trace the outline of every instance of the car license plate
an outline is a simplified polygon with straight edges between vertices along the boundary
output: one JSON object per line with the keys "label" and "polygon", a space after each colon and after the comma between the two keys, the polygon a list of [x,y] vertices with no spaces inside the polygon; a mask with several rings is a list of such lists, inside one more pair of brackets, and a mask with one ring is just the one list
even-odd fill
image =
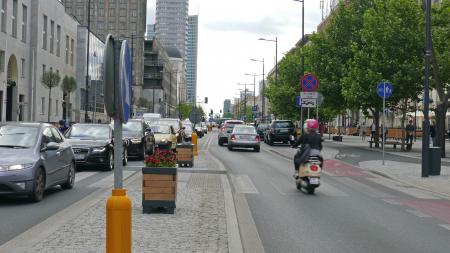
{"label": "car license plate", "polygon": [[309,181],[310,184],[313,185],[318,185],[319,183],[319,178],[310,178]]}
{"label": "car license plate", "polygon": [[85,154],[75,154],[75,159],[78,160],[84,160],[85,158]]}

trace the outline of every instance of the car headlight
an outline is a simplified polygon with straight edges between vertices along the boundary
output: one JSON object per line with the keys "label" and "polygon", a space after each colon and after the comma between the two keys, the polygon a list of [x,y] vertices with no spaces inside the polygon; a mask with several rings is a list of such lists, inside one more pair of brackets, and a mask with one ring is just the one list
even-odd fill
{"label": "car headlight", "polygon": [[95,153],[101,153],[105,151],[106,151],[106,147],[95,147],[91,150]]}
{"label": "car headlight", "polygon": [[4,165],[0,166],[0,171],[12,171],[26,169],[30,168],[35,164],[31,163],[26,163],[28,164],[24,164],[8,165]]}
{"label": "car headlight", "polygon": [[167,139],[161,139],[161,142],[167,142]]}
{"label": "car headlight", "polygon": [[143,141],[140,139],[132,139],[130,140],[132,144],[139,144]]}

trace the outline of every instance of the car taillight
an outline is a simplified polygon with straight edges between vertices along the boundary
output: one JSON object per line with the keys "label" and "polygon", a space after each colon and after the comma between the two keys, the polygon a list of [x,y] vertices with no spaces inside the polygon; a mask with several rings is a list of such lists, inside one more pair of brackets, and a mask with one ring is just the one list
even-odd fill
{"label": "car taillight", "polygon": [[221,130],[223,133],[225,131],[225,127],[222,127]]}
{"label": "car taillight", "polygon": [[256,141],[260,141],[260,137],[257,135],[255,138]]}
{"label": "car taillight", "polygon": [[319,167],[316,165],[311,165],[310,167],[311,171],[318,171]]}
{"label": "car taillight", "polygon": [[231,136],[231,140],[236,140],[236,137],[233,133]]}

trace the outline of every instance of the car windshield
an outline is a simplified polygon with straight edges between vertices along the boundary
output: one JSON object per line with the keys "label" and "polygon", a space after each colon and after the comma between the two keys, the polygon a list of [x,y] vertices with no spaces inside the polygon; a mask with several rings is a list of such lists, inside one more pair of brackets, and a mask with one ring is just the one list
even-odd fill
{"label": "car windshield", "polygon": [[153,133],[169,134],[171,133],[170,130],[170,126],[168,125],[154,125],[150,126],[150,127]]}
{"label": "car windshield", "polygon": [[291,122],[276,122],[275,124],[275,128],[291,128],[293,127],[293,123]]}
{"label": "car windshield", "polygon": [[79,139],[96,140],[100,140],[109,139],[110,137],[109,126],[107,125],[73,125],[66,134],[65,137],[69,139]]}
{"label": "car windshield", "polygon": [[130,121],[125,124],[123,124],[123,133],[124,137],[129,137],[138,136],[143,134],[142,123],[138,121]]}
{"label": "car windshield", "polygon": [[154,123],[157,125],[165,125],[172,126],[176,132],[177,131],[179,130],[179,122],[175,120],[160,120]]}
{"label": "car windshield", "polygon": [[248,127],[236,126],[233,131],[233,133],[238,134],[256,134],[256,131],[254,127]]}
{"label": "car windshield", "polygon": [[260,124],[259,126],[258,124],[258,129],[267,129],[268,125],[266,124]]}
{"label": "car windshield", "polygon": [[27,148],[32,147],[35,145],[38,134],[38,127],[20,126],[6,125],[0,127],[0,147],[23,147]]}

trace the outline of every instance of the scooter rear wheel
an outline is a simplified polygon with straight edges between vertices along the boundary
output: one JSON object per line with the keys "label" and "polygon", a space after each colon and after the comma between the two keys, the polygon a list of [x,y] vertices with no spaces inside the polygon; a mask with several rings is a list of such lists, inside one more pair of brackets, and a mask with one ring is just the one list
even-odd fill
{"label": "scooter rear wheel", "polygon": [[311,195],[314,194],[315,190],[315,187],[307,187],[306,189],[309,195],[310,193]]}

